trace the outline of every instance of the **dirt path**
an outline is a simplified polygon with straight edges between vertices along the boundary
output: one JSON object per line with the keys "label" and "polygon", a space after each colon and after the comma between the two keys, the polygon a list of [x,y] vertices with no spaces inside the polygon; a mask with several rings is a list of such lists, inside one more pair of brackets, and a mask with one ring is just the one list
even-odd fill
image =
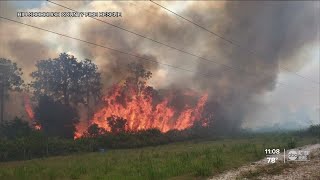
{"label": "dirt path", "polygon": [[[291,150],[295,150],[310,151],[310,161],[287,161],[286,163],[280,162],[273,164],[268,164],[266,159],[261,160],[241,167],[237,169],[225,172],[209,179],[212,180],[228,180],[249,179],[253,179],[268,180],[272,179],[279,180],[320,180],[320,144],[315,144],[313,145],[309,145],[297,148]],[[283,153],[277,156],[281,161],[283,158]]]}

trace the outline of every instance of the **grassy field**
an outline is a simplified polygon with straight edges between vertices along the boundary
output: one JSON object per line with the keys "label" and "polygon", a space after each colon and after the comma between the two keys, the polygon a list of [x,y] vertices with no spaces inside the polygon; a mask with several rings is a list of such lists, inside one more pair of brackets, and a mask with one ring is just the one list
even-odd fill
{"label": "grassy field", "polygon": [[272,135],[269,134],[253,137],[230,139],[226,139],[207,141],[191,141],[153,147],[148,147],[136,149],[108,150],[103,153],[94,153],[78,154],[25,161],[18,161],[14,162],[0,163],[0,179],[7,180],[21,179],[42,180],[48,179],[52,180],[73,179],[113,179],[111,180],[123,179],[202,179],[223,171],[241,166],[246,163],[258,160],[264,157],[264,148],[286,148],[290,146],[299,146],[319,142],[317,138],[298,138],[297,136],[293,142],[290,136],[284,134]]}

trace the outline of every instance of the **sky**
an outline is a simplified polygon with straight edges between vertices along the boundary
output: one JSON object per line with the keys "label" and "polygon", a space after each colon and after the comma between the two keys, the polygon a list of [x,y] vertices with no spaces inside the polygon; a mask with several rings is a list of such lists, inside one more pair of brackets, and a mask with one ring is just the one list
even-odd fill
{"label": "sky", "polygon": [[[182,20],[149,2],[106,2],[102,1],[82,2],[71,1],[67,2],[56,1],[80,11],[119,11],[123,13],[123,18],[106,18],[105,20],[173,46],[209,59],[218,59],[220,63],[227,64],[234,67],[239,67],[261,74],[251,79],[236,72],[227,72],[221,67],[208,62],[202,63],[193,57],[180,53],[168,48],[93,21],[87,18],[16,18],[16,11],[68,11],[49,2],[27,1],[0,2],[3,8],[0,15],[6,17],[84,39],[89,39],[99,44],[108,44],[120,49],[153,58],[164,63],[176,65],[198,73],[188,73],[175,70],[166,67],[149,64],[145,65],[153,70],[153,78],[150,84],[160,89],[174,87],[189,88],[201,91],[208,91],[212,98],[220,103],[224,109],[229,119],[241,119],[241,126],[248,128],[265,128],[269,127],[284,128],[300,128],[319,123],[319,84],[313,83],[292,73],[288,73],[277,66],[287,67],[296,73],[319,83],[319,15],[319,2],[248,2],[244,3],[223,1],[207,2],[157,2],[172,10],[185,16],[219,34],[244,46],[243,50],[233,46],[187,22]],[[119,67],[123,66],[122,59],[129,58],[108,53],[98,48],[43,32],[20,26],[0,20],[1,32],[1,49],[0,56],[12,59],[19,63],[25,70],[25,79],[34,69],[33,63],[37,60],[56,57],[60,52],[68,52],[79,58],[93,58],[105,75],[104,79],[106,86],[117,80],[121,77]],[[217,73],[219,77],[215,80],[205,80],[197,74],[201,72]],[[260,56],[254,58],[252,54],[246,53],[247,49],[254,49]],[[236,95],[247,98],[230,98]],[[264,70],[270,77],[266,78],[263,74]],[[236,104],[230,108],[227,102]],[[107,78],[111,73],[113,78]],[[274,63],[278,66],[269,65]]]}

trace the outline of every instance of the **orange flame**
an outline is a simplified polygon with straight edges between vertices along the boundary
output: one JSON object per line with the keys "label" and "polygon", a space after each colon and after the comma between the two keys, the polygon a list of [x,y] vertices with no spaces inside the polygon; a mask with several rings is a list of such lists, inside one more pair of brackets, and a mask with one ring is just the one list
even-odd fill
{"label": "orange flame", "polygon": [[30,99],[28,95],[25,95],[24,98],[24,104],[25,110],[30,120],[33,120],[34,118],[34,113],[32,107],[30,103]]}
{"label": "orange flame", "polygon": [[40,125],[35,123],[34,121],[35,117],[32,107],[31,102],[30,104],[30,99],[28,95],[25,95],[24,98],[24,104],[25,110],[33,127],[38,130],[42,129],[41,128],[41,126]]}
{"label": "orange flame", "polygon": [[[185,104],[182,110],[177,110],[169,104],[174,96],[174,95],[165,98],[158,103],[149,94],[142,92],[139,96],[134,90],[126,89],[129,95],[124,95],[122,92],[126,86],[119,84],[114,86],[110,93],[104,97],[106,105],[101,109],[95,113],[91,121],[91,124],[96,124],[107,131],[111,131],[111,129],[107,122],[107,118],[113,115],[126,119],[128,124],[127,130],[134,131],[156,128],[162,132],[166,132],[173,129],[182,130],[191,127],[195,121],[201,121],[204,127],[206,124],[205,119],[201,120],[201,115],[208,98],[208,94],[205,94],[200,97],[196,105],[190,106],[192,105]],[[79,138],[85,131],[83,127],[78,126],[75,138]],[[196,93],[191,92],[183,94],[186,97],[196,97]]]}

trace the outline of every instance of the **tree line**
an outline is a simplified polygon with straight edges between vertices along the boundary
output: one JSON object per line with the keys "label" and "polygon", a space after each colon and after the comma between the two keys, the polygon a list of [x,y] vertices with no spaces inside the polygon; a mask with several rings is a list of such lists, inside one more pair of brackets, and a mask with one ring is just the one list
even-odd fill
{"label": "tree line", "polygon": [[38,102],[34,110],[35,114],[35,124],[41,125],[42,131],[49,136],[56,136],[68,138],[72,138],[75,130],[75,125],[79,122],[79,118],[77,110],[77,106],[81,104],[85,106],[87,110],[87,118],[89,119],[92,114],[93,106],[96,105],[101,98],[101,92],[102,86],[101,79],[101,75],[98,71],[98,66],[89,59],[79,60],[73,56],[66,53],[61,53],[58,58],[41,60],[37,61],[35,65],[36,69],[35,71],[31,73],[32,81],[27,84],[22,79],[22,69],[15,63],[10,60],[4,58],[0,58],[0,66],[1,82],[0,86],[1,94],[1,107],[3,107],[1,113],[1,122],[4,123],[4,110],[5,102],[10,99],[9,92],[12,91],[24,91],[27,93],[32,94],[33,102]]}
{"label": "tree line", "polygon": [[[37,61],[35,65],[35,71],[31,72],[32,81],[29,83],[25,83],[22,78],[22,69],[15,63],[8,59],[0,58],[1,88],[4,96],[1,100],[1,104],[5,105],[5,101],[10,100],[10,91],[24,91],[25,93],[32,94],[32,101],[35,102],[34,115],[34,125],[41,126],[41,130],[31,128],[29,122],[18,116],[12,120],[8,119],[1,121],[0,128],[0,161],[27,159],[56,155],[60,155],[78,152],[85,152],[96,151],[102,148],[125,148],[140,147],[148,145],[157,145],[186,139],[194,135],[197,125],[192,130],[178,131],[175,130],[163,133],[156,129],[143,130],[135,132],[126,132],[127,120],[121,117],[113,116],[109,117],[105,120],[111,129],[109,133],[95,124],[89,126],[83,137],[79,139],[73,140],[75,130],[75,126],[79,121],[79,117],[78,106],[81,105],[87,108],[87,119],[90,119],[93,114],[93,109],[101,103],[102,90],[101,75],[96,64],[90,59],[79,60],[73,56],[66,53],[61,53],[58,58],[41,60]],[[146,85],[146,81],[151,78],[152,73],[144,68],[140,63],[131,63],[127,66],[128,70],[128,76],[124,83],[127,88],[123,88],[124,93],[129,90],[134,92],[128,93],[147,93],[156,94],[154,89]]]}
{"label": "tree line", "polygon": [[[162,144],[193,139],[214,138],[221,136],[230,135],[223,127],[222,120],[215,124],[204,127],[199,123],[196,122],[192,127],[181,131],[173,130],[163,133],[156,129],[141,130],[136,132],[125,131],[127,122],[125,118],[114,116],[109,117],[105,120],[111,129],[109,133],[95,124],[91,125],[80,139],[73,140],[75,130],[75,126],[79,121],[79,113],[77,108],[80,104],[86,107],[87,115],[87,119],[90,119],[93,114],[93,109],[101,103],[102,90],[101,75],[96,64],[90,59],[79,60],[73,56],[66,53],[61,53],[57,58],[37,61],[35,65],[35,71],[31,73],[32,81],[29,83],[25,83],[22,77],[23,73],[21,68],[15,63],[8,59],[0,58],[0,93],[1,107],[0,142],[0,161],[20,160],[57,155],[62,155],[79,152],[89,152],[112,148],[134,148],[138,147]],[[5,102],[10,99],[10,91],[23,91],[32,94],[32,100],[36,103],[34,111],[34,123],[41,126],[41,130],[31,128],[29,123],[24,119],[17,117],[12,120],[8,119],[4,120],[3,117]],[[125,81],[127,88],[123,88],[124,93],[128,90],[132,90],[138,94],[149,93],[156,97],[157,93],[153,88],[146,85],[146,81],[151,78],[152,73],[144,68],[141,64],[135,63],[128,64],[128,76]],[[311,127],[301,134],[316,136],[320,137],[319,125]],[[214,113],[215,118],[223,119],[218,113]]]}
{"label": "tree line", "polygon": [[[80,60],[72,55],[65,53],[61,53],[58,58],[41,60],[37,61],[35,65],[35,70],[30,75],[33,80],[29,83],[25,83],[22,79],[22,69],[15,63],[8,59],[0,58],[0,66],[5,64],[7,71],[6,75],[0,78],[5,83],[1,85],[4,94],[6,98],[1,98],[1,104],[5,104],[5,102],[9,97],[9,91],[24,91],[32,95],[32,99],[36,104],[34,110],[34,124],[40,126],[42,131],[48,136],[67,138],[73,138],[76,124],[79,123],[79,116],[78,107],[81,105],[86,108],[86,115],[85,119],[89,120],[93,115],[93,110],[98,106],[103,104],[102,97],[102,90],[101,75],[96,64],[92,60],[88,59]],[[150,94],[157,94],[153,88],[146,85],[146,81],[151,78],[152,73],[144,68],[142,64],[133,62],[127,65],[128,75],[125,80],[125,86],[128,88],[123,88],[123,94],[130,93],[142,94],[142,92]],[[106,118],[106,122],[112,129],[112,131],[119,132],[125,128],[126,120],[120,117],[113,116]],[[3,68],[0,72],[6,72]],[[125,92],[127,91],[135,91],[133,92]]]}

